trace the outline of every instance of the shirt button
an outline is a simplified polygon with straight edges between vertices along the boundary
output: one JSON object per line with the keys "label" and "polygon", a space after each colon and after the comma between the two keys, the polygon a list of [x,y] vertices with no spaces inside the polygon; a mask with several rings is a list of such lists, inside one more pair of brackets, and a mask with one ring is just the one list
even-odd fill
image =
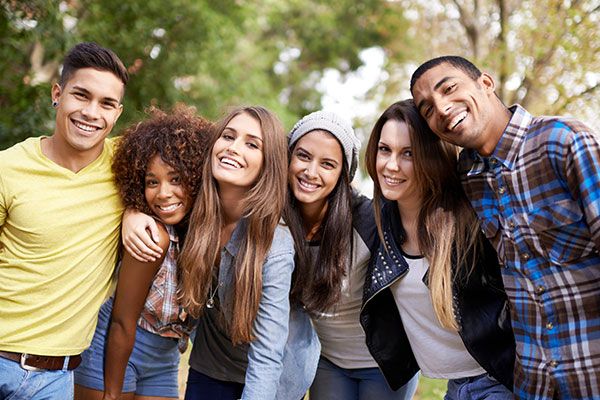
{"label": "shirt button", "polygon": [[504,186],[501,186],[500,188],[499,186],[498,193],[502,195],[503,194],[505,193],[506,189]]}
{"label": "shirt button", "polygon": [[509,228],[513,229],[515,226],[515,225],[512,219],[510,219],[509,218],[508,223]]}
{"label": "shirt button", "polygon": [[540,285],[541,286],[537,286],[535,290],[538,295],[540,295],[545,292],[545,287]]}
{"label": "shirt button", "polygon": [[554,360],[550,361],[550,366],[554,368],[556,368],[558,366],[559,362],[557,360]]}
{"label": "shirt button", "polygon": [[546,327],[548,330],[552,330],[553,328],[554,327],[552,322],[548,322],[546,325]]}
{"label": "shirt button", "polygon": [[524,261],[528,261],[530,257],[528,253],[522,253],[521,256]]}

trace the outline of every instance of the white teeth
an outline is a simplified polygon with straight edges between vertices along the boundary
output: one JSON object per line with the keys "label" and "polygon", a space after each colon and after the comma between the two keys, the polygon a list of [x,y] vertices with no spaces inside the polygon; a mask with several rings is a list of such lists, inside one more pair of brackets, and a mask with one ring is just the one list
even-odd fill
{"label": "white teeth", "polygon": [[306,180],[298,179],[299,185],[304,188],[308,190],[313,190],[318,188],[319,186],[320,185],[310,183],[305,181]]}
{"label": "white teeth", "polygon": [[467,115],[467,111],[463,111],[453,118],[448,125],[448,129],[451,130],[452,130],[460,123],[465,119]]}
{"label": "white teeth", "polygon": [[232,159],[227,157],[223,157],[220,161],[221,163],[226,164],[232,166],[236,168],[241,168],[241,164],[236,161]]}
{"label": "white teeth", "polygon": [[78,128],[87,132],[92,132],[98,129],[97,127],[92,126],[81,123],[77,121],[73,121],[74,125],[78,127]]}
{"label": "white teeth", "polygon": [[393,178],[385,176],[384,175],[385,182],[390,185],[397,185],[403,182],[405,180],[401,179]]}
{"label": "white teeth", "polygon": [[172,211],[180,207],[181,205],[181,203],[178,203],[174,204],[166,206],[158,206],[156,207],[163,211],[168,212]]}

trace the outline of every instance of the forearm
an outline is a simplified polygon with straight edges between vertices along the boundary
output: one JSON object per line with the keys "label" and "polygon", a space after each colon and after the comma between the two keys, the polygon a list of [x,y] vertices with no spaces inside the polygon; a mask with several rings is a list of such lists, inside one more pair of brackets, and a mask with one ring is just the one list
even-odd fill
{"label": "forearm", "polygon": [[120,322],[113,320],[109,332],[107,349],[104,368],[104,400],[118,399],[121,394],[126,367],[134,345],[135,341],[136,324]]}

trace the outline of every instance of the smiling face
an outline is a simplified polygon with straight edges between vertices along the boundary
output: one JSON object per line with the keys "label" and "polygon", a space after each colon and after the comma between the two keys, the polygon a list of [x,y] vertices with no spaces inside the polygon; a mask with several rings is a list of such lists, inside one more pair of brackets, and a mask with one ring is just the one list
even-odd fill
{"label": "smiling face", "polygon": [[301,205],[318,205],[324,208],[328,197],[336,186],[342,171],[343,156],[341,146],[335,137],[326,131],[316,130],[303,135],[296,143],[291,155],[288,177],[290,187],[294,196]]}
{"label": "smiling face", "polygon": [[406,122],[390,119],[383,126],[377,147],[377,151],[375,167],[378,181],[382,194],[385,198],[411,207],[420,201],[420,194],[415,177],[409,128]]}
{"label": "smiling face", "polygon": [[464,147],[474,149],[483,154],[491,154],[501,135],[507,121],[503,121],[507,114],[494,94],[495,85],[492,77],[485,73],[475,80],[469,76],[462,70],[447,63],[442,63],[426,71],[415,83],[412,91],[415,104],[433,132],[445,141]]}
{"label": "smiling face", "polygon": [[164,223],[170,225],[178,224],[190,210],[192,204],[192,200],[182,182],[181,175],[172,167],[161,159],[159,155],[155,155],[150,160],[147,167],[145,179],[145,188],[144,192],[146,201],[151,211]]}
{"label": "smiling face", "polygon": [[124,85],[120,78],[111,72],[98,70],[91,68],[83,68],[75,71],[63,87],[55,84],[52,89],[52,101],[59,103],[56,107],[56,124],[53,139],[63,155],[86,155],[93,160],[100,154],[103,148],[103,141],[111,131],[122,111],[120,100],[124,91]]}
{"label": "smiling face", "polygon": [[241,113],[231,119],[222,132],[212,148],[211,159],[212,174],[221,189],[226,186],[249,189],[255,184],[262,170],[263,162],[263,135],[259,121],[246,113]]}

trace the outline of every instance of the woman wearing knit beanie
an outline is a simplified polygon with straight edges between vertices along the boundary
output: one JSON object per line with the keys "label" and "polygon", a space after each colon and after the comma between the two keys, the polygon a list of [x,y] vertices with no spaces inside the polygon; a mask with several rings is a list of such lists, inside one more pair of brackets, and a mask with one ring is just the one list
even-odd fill
{"label": "woman wearing knit beanie", "polygon": [[317,111],[302,118],[289,133],[289,204],[283,214],[294,238],[296,255],[291,294],[291,300],[311,314],[322,348],[317,374],[310,391],[311,400],[359,399],[396,400],[412,398],[418,381],[417,375],[397,391],[391,390],[366,347],[364,333],[359,323],[359,317],[366,269],[377,234],[370,200],[353,192],[350,185],[357,166],[360,143],[355,136],[350,122],[331,112]]}

